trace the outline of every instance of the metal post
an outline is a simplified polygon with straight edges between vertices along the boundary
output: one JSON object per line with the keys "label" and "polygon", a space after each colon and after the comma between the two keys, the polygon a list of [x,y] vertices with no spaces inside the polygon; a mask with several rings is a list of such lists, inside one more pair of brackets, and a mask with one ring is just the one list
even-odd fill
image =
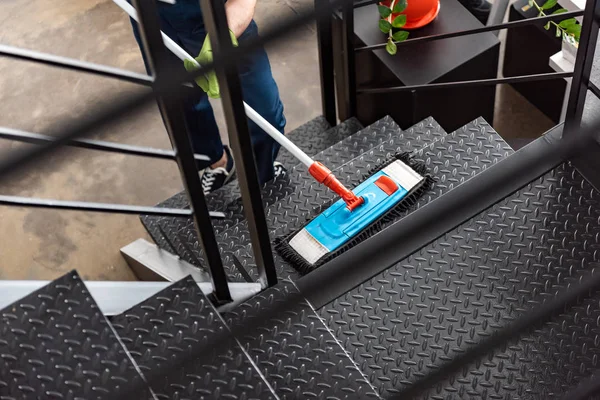
{"label": "metal post", "polygon": [[[322,111],[323,115],[331,126],[337,125],[335,90],[333,50],[332,31],[332,19],[330,17],[317,20],[317,36],[319,56],[320,75],[321,87]],[[316,9],[319,5],[330,0],[314,0]]]}
{"label": "metal post", "polygon": [[[170,90],[164,90],[164,95],[158,96],[157,101],[174,150],[177,156],[177,161],[189,199],[197,230],[207,263],[211,272],[211,276],[216,298],[221,302],[231,302],[231,297],[226,276],[209,214],[195,160],[191,142],[188,134],[181,102],[177,99],[176,92],[180,87],[175,87]],[[162,88],[163,82],[169,73],[174,73],[168,66],[169,55],[164,45],[161,36],[156,4],[152,1],[143,1],[145,6],[141,7],[142,0],[134,0],[140,20],[140,31],[142,38],[144,50],[148,60],[149,67],[153,72],[156,85]]]}
{"label": "metal post", "polygon": [[352,0],[344,3],[342,13],[343,11],[343,30],[342,34],[343,48],[345,64],[346,92],[346,97],[344,106],[346,111],[346,118],[356,116],[356,98],[357,94],[356,79],[355,54],[354,43],[354,8]]}
{"label": "metal post", "polygon": [[[263,287],[276,285],[277,279],[269,233],[262,201],[260,186],[253,152],[253,148],[243,103],[243,96],[237,66],[234,65],[216,69],[225,116],[232,150],[238,176],[238,182],[241,190],[243,204],[250,233],[255,260]],[[200,0],[200,4],[203,11],[205,25],[210,38],[214,54],[233,49],[225,11],[224,2],[211,0]]]}
{"label": "metal post", "polygon": [[597,20],[600,14],[599,9],[600,3],[596,0],[587,0],[582,23],[582,29],[577,54],[568,102],[565,120],[565,130],[564,135],[573,134],[580,127],[587,93],[587,87],[590,77],[591,70],[594,59],[594,55],[600,27]]}

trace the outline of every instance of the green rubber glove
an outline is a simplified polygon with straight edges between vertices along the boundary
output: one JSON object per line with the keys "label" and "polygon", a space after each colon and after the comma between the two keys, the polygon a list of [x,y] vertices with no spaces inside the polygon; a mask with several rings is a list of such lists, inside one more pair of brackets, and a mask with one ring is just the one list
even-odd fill
{"label": "green rubber glove", "polygon": [[[212,70],[194,79],[202,90],[206,92],[208,96],[214,99],[220,98],[220,90],[216,74],[214,70]],[[211,44],[208,34],[206,37],[198,57],[194,59],[201,65],[207,65],[213,61],[213,53]],[[199,69],[191,60],[187,59],[184,62],[185,69],[189,72]],[[237,48],[238,44],[236,37],[230,29],[230,34],[233,45]]]}

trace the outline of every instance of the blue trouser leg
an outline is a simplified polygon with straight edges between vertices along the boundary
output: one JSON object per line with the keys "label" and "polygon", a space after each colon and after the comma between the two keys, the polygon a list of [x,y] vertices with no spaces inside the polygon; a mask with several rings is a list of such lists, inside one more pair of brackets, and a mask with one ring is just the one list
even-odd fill
{"label": "blue trouser leg", "polygon": [[[283,134],[286,122],[277,86],[273,78],[269,61],[265,50],[261,49],[245,56],[239,62],[239,68],[244,100]],[[204,164],[199,164],[199,168],[203,168],[219,160],[223,153],[223,146],[210,102],[205,94],[198,87],[183,106],[195,153],[209,155],[211,162]],[[193,19],[187,20],[184,16],[194,14],[185,10],[168,9],[172,6],[163,6],[159,8],[161,15],[161,29],[189,53],[195,56],[199,53],[206,34],[202,25],[198,26],[198,21]],[[265,182],[273,178],[273,163],[281,146],[250,120],[249,127],[260,181]],[[253,21],[239,39],[240,43],[258,34],[257,24]],[[198,2],[181,2],[181,7],[197,7]],[[135,36],[140,44],[137,24],[133,23]],[[177,63],[182,64],[179,60],[175,59]]]}
{"label": "blue trouser leg", "polygon": [[[272,125],[283,134],[286,123],[283,104],[280,98],[278,87],[273,77],[269,60],[263,48],[249,55],[239,64],[239,70],[244,99],[248,105],[256,111]],[[253,143],[254,152],[259,176],[262,182],[272,179],[273,175],[272,165],[275,160],[281,146],[253,122],[249,120],[249,128]],[[245,35],[249,37],[258,35],[257,25],[253,22],[242,36],[242,42]]]}
{"label": "blue trouser leg", "polygon": [[[243,56],[238,65],[244,101],[283,134],[286,123],[283,104],[280,99],[278,87],[273,77],[269,60],[264,48]],[[253,122],[248,120],[255,158],[260,181],[265,182],[273,178],[273,164],[281,146]],[[189,54],[198,54],[204,41],[205,33],[199,30],[188,34],[178,33],[178,39]],[[253,20],[244,33],[237,39],[241,46],[244,41],[258,35],[258,29],[256,24]]]}

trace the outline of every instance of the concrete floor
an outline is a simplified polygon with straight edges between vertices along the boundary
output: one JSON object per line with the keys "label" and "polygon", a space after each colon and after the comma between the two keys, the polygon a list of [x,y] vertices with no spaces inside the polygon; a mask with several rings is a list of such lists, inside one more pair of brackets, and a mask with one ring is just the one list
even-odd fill
{"label": "concrete floor", "polygon": [[[119,248],[147,234],[136,216],[0,207],[0,279],[53,279],[74,268],[87,280],[129,280],[135,278],[119,253]],[[131,33],[129,21],[111,0],[1,0],[0,5],[0,43],[143,72],[141,57]],[[62,150],[25,172],[2,182],[0,194],[76,200],[146,205],[154,205],[180,191],[182,187],[175,163],[83,150]],[[132,90],[131,84],[0,57],[0,125],[40,133],[54,132],[59,122],[84,116],[110,100],[116,94]],[[268,47],[273,70],[285,105],[289,131],[320,113],[315,27],[308,25],[294,33],[291,41]],[[499,89],[496,126],[500,133],[510,135],[538,135],[552,125],[509,87]],[[169,149],[169,142],[156,107],[149,107],[140,114],[94,134],[107,140]],[[260,0],[256,17],[259,26],[296,13],[299,3],[293,0]],[[0,140],[0,151],[16,149],[20,144]],[[222,127],[221,114],[217,107],[217,116]]]}

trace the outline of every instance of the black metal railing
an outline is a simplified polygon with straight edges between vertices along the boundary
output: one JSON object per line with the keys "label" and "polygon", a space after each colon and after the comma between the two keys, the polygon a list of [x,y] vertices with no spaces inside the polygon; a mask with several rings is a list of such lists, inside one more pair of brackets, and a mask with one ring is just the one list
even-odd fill
{"label": "black metal railing", "polygon": [[[458,208],[471,207],[479,201],[483,207],[490,201],[489,192],[501,197],[510,194],[514,181],[540,174],[539,165],[552,160],[547,169],[585,150],[600,128],[600,120],[585,129],[580,128],[587,91],[599,96],[600,90],[589,81],[598,32],[599,0],[588,0],[584,11],[543,17],[405,41],[396,45],[402,46],[535,24],[542,24],[555,19],[583,15],[583,26],[574,73],[558,73],[413,86],[356,89],[355,52],[379,49],[379,45],[354,49],[353,7],[368,5],[373,1],[360,2],[315,0],[315,7],[265,30],[265,34],[236,48],[230,45],[223,3],[218,1],[200,0],[215,52],[214,62],[188,74],[169,70],[166,51],[160,33],[155,4],[151,1],[136,0],[145,52],[153,73],[152,77],[90,63],[0,45],[0,55],[115,78],[146,86],[121,98],[83,119],[56,127],[46,136],[0,127],[0,137],[39,145],[0,158],[0,180],[20,169],[40,161],[52,151],[62,146],[72,146],[95,150],[174,160],[178,163],[191,206],[188,211],[151,207],[32,199],[0,195],[0,204],[89,211],[193,217],[213,281],[215,296],[220,303],[230,301],[228,285],[206,202],[196,168],[196,161],[207,157],[194,154],[180,106],[188,92],[176,89],[211,69],[217,70],[223,96],[223,106],[239,172],[239,180],[255,256],[263,285],[271,286],[277,283],[272,253],[237,71],[236,62],[242,52],[251,51],[268,42],[282,39],[306,22],[317,19],[324,116],[331,122],[335,122],[334,68],[332,58],[331,18],[334,11],[342,9],[344,64],[346,98],[338,100],[350,115],[355,115],[357,93],[412,90],[442,90],[449,87],[499,84],[572,77],[573,81],[569,99],[563,139],[525,157],[509,157],[484,178],[460,186],[427,205],[428,210],[408,215],[401,223],[389,227],[385,234],[372,237],[297,282],[301,294],[292,294],[284,301],[278,302],[242,327],[232,327],[232,335],[239,335],[282,313],[304,299],[336,294],[324,287],[335,281],[335,274],[342,270],[358,282],[369,277],[369,267],[391,265],[400,253],[391,253],[389,241],[404,243],[402,252],[421,245],[428,239],[415,234],[424,221],[431,225],[445,223]],[[440,380],[509,340],[538,327],[554,315],[600,288],[600,276],[590,274],[568,290],[467,350],[398,394],[397,398],[410,399]],[[139,110],[151,101],[157,101],[174,150],[162,150],[84,139],[91,131]],[[569,399],[574,400],[594,393],[599,389],[596,381],[583,383]],[[230,337],[213,337],[209,347],[228,345]],[[188,354],[191,360],[199,354]]]}

